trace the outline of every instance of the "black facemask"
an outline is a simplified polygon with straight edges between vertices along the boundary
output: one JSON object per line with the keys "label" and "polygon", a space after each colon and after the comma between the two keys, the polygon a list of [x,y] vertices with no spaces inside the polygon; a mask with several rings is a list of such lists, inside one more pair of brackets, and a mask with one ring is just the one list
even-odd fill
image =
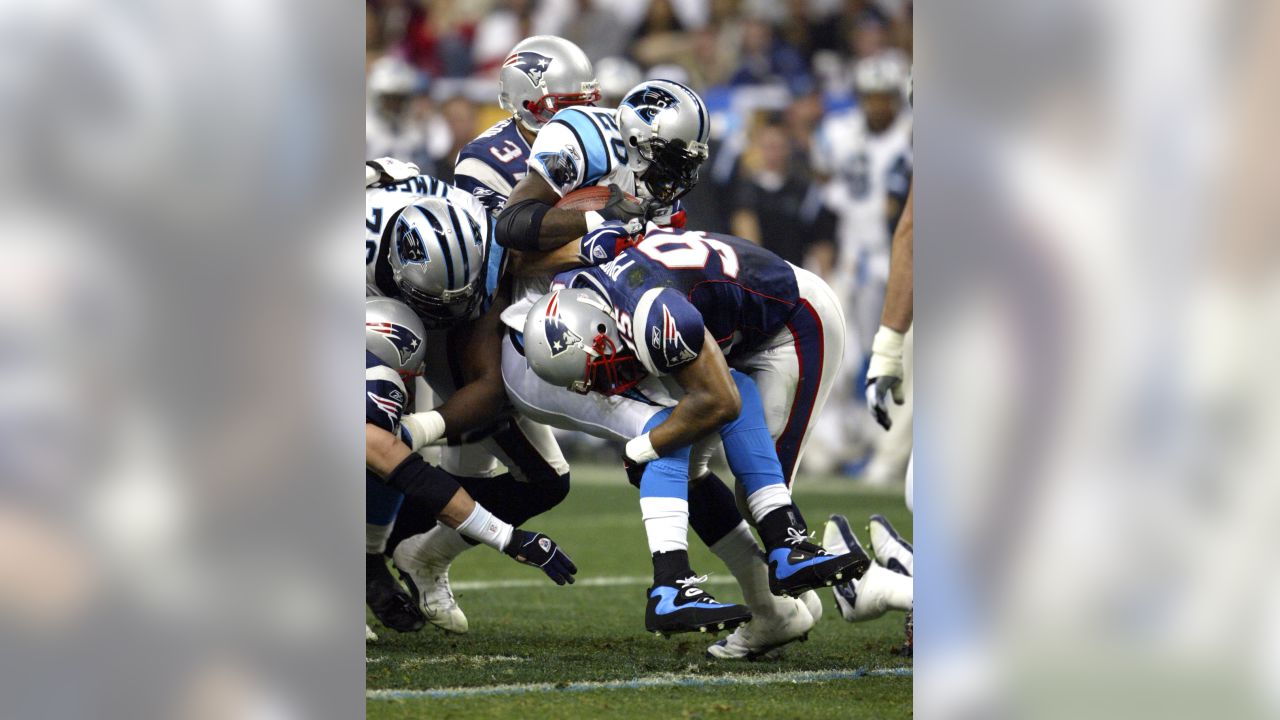
{"label": "black facemask", "polygon": [[697,183],[699,167],[705,159],[705,155],[688,150],[685,142],[679,139],[670,141],[654,136],[647,145],[648,152],[641,151],[642,158],[649,162],[649,167],[640,174],[639,178],[649,190],[654,200],[664,206],[669,205],[692,189]]}

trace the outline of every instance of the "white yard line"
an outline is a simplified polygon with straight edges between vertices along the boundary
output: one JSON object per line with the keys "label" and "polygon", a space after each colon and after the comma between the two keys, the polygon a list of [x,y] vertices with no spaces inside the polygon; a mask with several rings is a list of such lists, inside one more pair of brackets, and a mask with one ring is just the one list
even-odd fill
{"label": "white yard line", "polygon": [[[530,577],[532,578],[474,581],[458,581],[450,583],[453,590],[479,590],[542,587],[549,586],[546,577]],[[648,586],[653,583],[650,576],[602,576],[600,577],[589,577],[577,579],[572,587]],[[735,582],[731,574],[711,575],[708,584],[730,584]]]}
{"label": "white yard line", "polygon": [[580,692],[597,690],[740,685],[797,684],[876,677],[912,677],[912,668],[875,668],[865,669],[814,671],[786,671],[762,674],[740,675],[701,675],[686,673],[669,673],[641,677],[630,680],[588,681],[557,684],[551,683],[538,683],[432,689],[427,690],[389,689],[368,690],[365,697],[372,700],[391,700],[509,695],[548,692]]}

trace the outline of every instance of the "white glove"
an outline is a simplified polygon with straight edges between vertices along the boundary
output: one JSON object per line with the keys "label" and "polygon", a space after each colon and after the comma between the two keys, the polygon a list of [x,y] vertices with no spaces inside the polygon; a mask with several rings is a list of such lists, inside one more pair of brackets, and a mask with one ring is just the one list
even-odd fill
{"label": "white glove", "polygon": [[438,443],[445,434],[445,421],[439,412],[433,411],[414,413],[403,416],[401,420],[401,427],[408,435],[410,440],[408,444],[412,451],[416,452],[425,446]]}
{"label": "white glove", "polygon": [[417,165],[411,162],[406,162],[390,157],[384,157],[366,162],[366,187],[376,184],[391,184],[413,178],[421,173]]}
{"label": "white glove", "polygon": [[877,422],[886,430],[891,429],[892,421],[888,413],[887,398],[891,395],[896,405],[904,405],[902,382],[904,373],[903,360],[903,350],[904,334],[882,325],[874,337],[865,390],[867,402]]}

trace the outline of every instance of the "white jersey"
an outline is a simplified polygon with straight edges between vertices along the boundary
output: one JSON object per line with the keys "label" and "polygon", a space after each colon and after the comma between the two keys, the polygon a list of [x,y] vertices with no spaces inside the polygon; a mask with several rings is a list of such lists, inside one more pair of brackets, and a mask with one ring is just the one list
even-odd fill
{"label": "white jersey", "polygon": [[828,206],[839,218],[838,231],[842,269],[848,272],[860,254],[887,255],[891,239],[887,212],[888,200],[893,197],[905,198],[909,185],[912,163],[910,114],[904,109],[889,128],[878,134],[871,134],[861,110],[852,110],[826,120],[819,129],[813,151],[812,161],[816,170],[832,177],[825,190],[825,199]]}
{"label": "white jersey", "polygon": [[[580,106],[562,109],[540,131],[530,149],[527,171],[537,173],[562,197],[580,188],[616,184],[625,192],[640,197],[648,196],[647,190],[638,183],[635,173],[627,165],[627,149],[618,127],[615,109]],[[551,290],[551,275],[541,277],[526,277],[516,278],[511,305],[502,313],[501,320],[511,328],[522,331],[525,317],[537,300]]]}

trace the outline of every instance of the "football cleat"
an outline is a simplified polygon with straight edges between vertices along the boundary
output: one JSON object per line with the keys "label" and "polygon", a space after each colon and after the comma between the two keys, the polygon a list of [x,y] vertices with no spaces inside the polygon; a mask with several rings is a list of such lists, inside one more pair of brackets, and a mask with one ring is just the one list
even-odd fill
{"label": "football cleat", "polygon": [[374,631],[366,623],[366,637],[365,635],[366,642],[376,642],[378,639],[378,637]]}
{"label": "football cleat", "polygon": [[827,552],[822,546],[812,543],[805,534],[794,528],[790,528],[785,546],[773,548],[768,552],[769,580],[770,591],[777,595],[795,597],[806,591],[833,584],[842,580],[856,579],[862,576],[870,565],[870,561],[865,554],[849,553],[834,555]]}
{"label": "football cleat", "polygon": [[366,603],[373,615],[385,626],[399,632],[414,632],[420,630],[425,624],[425,618],[412,597],[395,578],[387,567],[385,559],[381,554],[375,553],[366,555]]}
{"label": "football cleat", "polygon": [[872,548],[878,563],[895,572],[909,576],[913,575],[913,547],[902,538],[884,516],[878,514],[871,517],[868,528]]}
{"label": "football cleat", "polygon": [[[846,517],[835,513],[829,519],[824,529],[823,545],[837,553],[850,553],[858,555],[866,560],[869,568],[870,558],[853,533]],[[861,580],[851,580],[835,584],[833,588],[837,606],[845,620],[851,622],[870,619],[884,613],[884,608],[874,614],[868,613],[865,607],[858,607],[859,589],[862,584]],[[863,606],[867,605],[864,598]]]}
{"label": "football cleat", "polygon": [[707,580],[705,576],[692,576],[679,580],[673,585],[657,585],[649,589],[645,625],[647,631],[664,636],[688,632],[709,632],[713,633],[738,627],[752,618],[750,610],[743,605],[721,603],[696,585]]}
{"label": "football cleat", "polygon": [[755,617],[749,622],[739,627],[727,637],[707,647],[707,657],[713,659],[753,661],[772,654],[791,642],[806,640],[809,632],[816,622],[809,610],[808,597],[818,600],[815,594],[808,592],[804,600],[796,598],[781,598],[784,609],[776,615]]}
{"label": "football cleat", "polygon": [[[427,621],[449,632],[460,634],[466,633],[469,628],[468,620],[456,601],[449,583],[448,572],[451,563],[447,559],[431,557],[429,553],[418,552],[418,544],[425,534],[403,540],[396,548],[393,554],[393,560],[409,588],[411,594],[418,604]],[[421,555],[428,555],[422,560]]]}

